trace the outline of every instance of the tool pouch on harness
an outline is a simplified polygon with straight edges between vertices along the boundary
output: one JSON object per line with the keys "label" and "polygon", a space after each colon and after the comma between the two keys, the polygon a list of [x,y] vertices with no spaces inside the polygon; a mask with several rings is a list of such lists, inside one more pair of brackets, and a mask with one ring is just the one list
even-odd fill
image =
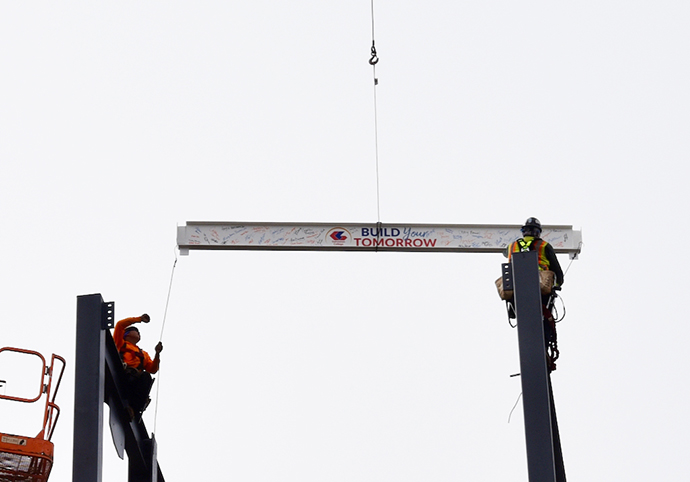
{"label": "tool pouch on harness", "polygon": [[[541,295],[547,295],[551,294],[555,280],[555,273],[552,271],[545,271],[539,270],[540,286]],[[513,290],[503,290],[503,278],[501,277],[496,280],[495,284],[500,298],[505,301],[511,301],[513,298]]]}

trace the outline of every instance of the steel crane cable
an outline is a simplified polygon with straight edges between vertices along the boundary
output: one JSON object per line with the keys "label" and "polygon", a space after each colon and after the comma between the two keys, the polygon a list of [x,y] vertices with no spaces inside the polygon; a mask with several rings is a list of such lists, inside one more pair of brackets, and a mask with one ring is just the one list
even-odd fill
{"label": "steel crane cable", "polygon": [[373,71],[374,90],[373,91],[374,115],[375,157],[376,179],[377,214],[377,222],[381,223],[380,210],[380,188],[379,165],[378,140],[378,127],[377,104],[376,88],[378,84],[378,79],[376,76],[376,65],[379,60],[375,45],[375,31],[374,8],[374,0],[371,0],[371,19],[372,41],[369,63],[372,67]]}
{"label": "steel crane cable", "polygon": [[[174,253],[175,257],[172,268],[170,278],[168,291],[167,295],[159,341],[162,341],[169,304],[175,270],[178,259],[177,254],[177,246],[175,246]],[[156,430],[158,407],[159,394],[160,382],[160,369],[159,367],[158,376],[158,382],[156,385],[156,399],[154,411],[154,423],[153,434]]]}

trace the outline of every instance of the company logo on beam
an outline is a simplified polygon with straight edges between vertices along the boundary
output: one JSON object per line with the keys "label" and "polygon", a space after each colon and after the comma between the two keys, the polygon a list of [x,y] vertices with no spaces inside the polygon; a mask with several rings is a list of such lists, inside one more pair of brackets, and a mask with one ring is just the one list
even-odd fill
{"label": "company logo on beam", "polygon": [[339,227],[335,227],[327,232],[325,238],[326,244],[337,246],[341,246],[350,245],[352,241],[352,235],[347,229]]}

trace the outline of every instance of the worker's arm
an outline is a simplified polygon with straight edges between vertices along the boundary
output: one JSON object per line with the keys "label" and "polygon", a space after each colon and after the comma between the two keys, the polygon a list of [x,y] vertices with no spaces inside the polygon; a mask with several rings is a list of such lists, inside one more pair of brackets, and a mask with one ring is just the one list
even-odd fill
{"label": "worker's arm", "polygon": [[133,324],[141,322],[149,323],[150,319],[149,314],[143,314],[142,316],[136,317],[125,318],[125,319],[118,321],[113,332],[113,338],[117,347],[119,351],[124,344],[124,335],[126,328]]}
{"label": "worker's arm", "polygon": [[[518,241],[518,240],[515,241],[509,244],[504,248],[503,255],[505,257],[510,261],[511,256],[512,252],[516,251],[520,251],[518,249],[514,249],[514,247]],[[524,238],[519,238],[522,239]]]}
{"label": "worker's arm", "polygon": [[133,324],[141,321],[141,317],[130,317],[122,320],[118,321],[113,332],[113,338],[117,347],[119,351],[124,344],[124,335],[126,328]]}
{"label": "worker's arm", "polygon": [[147,359],[145,363],[145,369],[150,373],[155,374],[159,370],[160,362],[160,352],[164,349],[161,341],[155,347],[156,354],[152,361],[147,355]]}

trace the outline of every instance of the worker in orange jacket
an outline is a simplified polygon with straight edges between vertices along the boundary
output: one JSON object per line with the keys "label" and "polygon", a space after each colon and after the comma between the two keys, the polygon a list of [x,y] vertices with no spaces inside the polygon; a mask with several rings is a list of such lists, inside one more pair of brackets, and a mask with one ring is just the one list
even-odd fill
{"label": "worker in orange jacket", "polygon": [[129,403],[127,409],[131,418],[139,418],[150,402],[149,393],[154,380],[151,376],[159,370],[160,362],[160,353],[163,349],[162,341],[155,346],[155,356],[152,360],[148,353],[137,345],[141,338],[138,328],[132,325],[140,322],[149,323],[150,319],[149,314],[144,314],[139,317],[131,317],[118,321],[113,332],[113,338],[124,365],[126,376],[125,396]]}

